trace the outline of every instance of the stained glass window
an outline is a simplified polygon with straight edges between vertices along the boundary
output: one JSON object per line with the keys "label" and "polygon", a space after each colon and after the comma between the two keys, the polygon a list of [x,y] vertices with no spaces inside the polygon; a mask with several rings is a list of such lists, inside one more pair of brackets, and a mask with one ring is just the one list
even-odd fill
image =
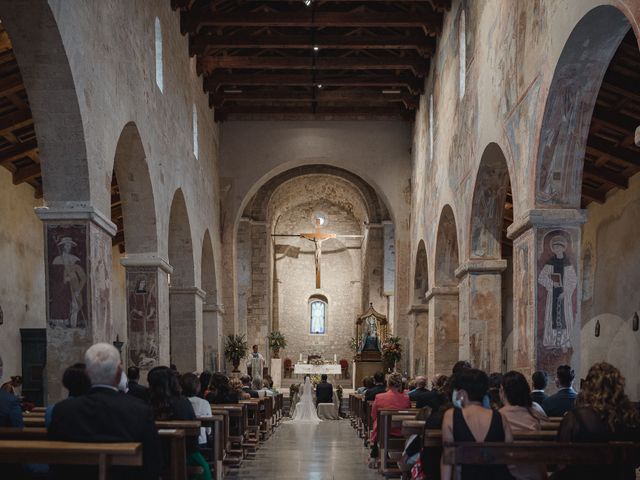
{"label": "stained glass window", "polygon": [[326,303],[322,301],[318,300],[313,300],[310,304],[310,334],[326,334]]}

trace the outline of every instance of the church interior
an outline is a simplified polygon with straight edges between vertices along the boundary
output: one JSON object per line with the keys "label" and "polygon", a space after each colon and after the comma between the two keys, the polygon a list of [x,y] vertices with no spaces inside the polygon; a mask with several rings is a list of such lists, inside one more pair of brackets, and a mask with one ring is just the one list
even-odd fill
{"label": "church interior", "polygon": [[[101,478],[228,479],[640,478],[640,69],[640,0],[4,0],[0,0],[0,303],[0,461],[11,479]],[[121,429],[89,419],[101,412]],[[499,422],[498,444],[489,443]]]}

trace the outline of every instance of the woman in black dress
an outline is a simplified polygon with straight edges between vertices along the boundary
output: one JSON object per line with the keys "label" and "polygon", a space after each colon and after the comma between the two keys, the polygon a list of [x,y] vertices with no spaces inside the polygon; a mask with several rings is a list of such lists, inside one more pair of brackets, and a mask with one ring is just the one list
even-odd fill
{"label": "woman in black dress", "polygon": [[[507,422],[498,411],[482,407],[483,398],[489,389],[489,378],[485,372],[475,369],[466,369],[453,376],[453,385],[452,402],[454,407],[445,413],[442,425],[442,436],[443,444],[451,442],[511,442],[513,438]],[[508,469],[505,465],[462,465],[462,480],[488,480],[511,479]],[[441,480],[451,480],[452,466],[441,464]]]}

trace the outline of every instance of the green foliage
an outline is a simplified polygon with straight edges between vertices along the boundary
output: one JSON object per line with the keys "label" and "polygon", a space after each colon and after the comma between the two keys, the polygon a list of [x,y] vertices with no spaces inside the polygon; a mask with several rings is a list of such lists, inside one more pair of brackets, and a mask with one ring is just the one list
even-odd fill
{"label": "green foliage", "polygon": [[389,363],[393,363],[401,359],[402,349],[400,338],[396,336],[391,336],[385,341],[382,346],[382,354],[385,361]]}
{"label": "green foliage", "polygon": [[284,336],[281,332],[276,330],[269,333],[268,338],[267,336],[269,342],[269,346],[271,350],[282,349],[286,348],[287,344],[286,338]]}
{"label": "green foliage", "polygon": [[248,344],[246,340],[244,335],[234,335],[232,334],[227,337],[225,344],[224,351],[224,355],[227,360],[232,362],[235,361],[239,361],[246,357],[249,349]]}

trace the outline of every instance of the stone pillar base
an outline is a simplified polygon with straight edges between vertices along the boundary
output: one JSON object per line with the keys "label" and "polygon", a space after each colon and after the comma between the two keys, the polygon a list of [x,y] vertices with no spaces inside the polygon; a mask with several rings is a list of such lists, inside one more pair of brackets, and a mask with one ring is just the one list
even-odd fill
{"label": "stone pillar base", "polygon": [[273,382],[274,388],[279,389],[281,388],[282,378],[282,359],[278,358],[272,358],[270,365],[270,372]]}

